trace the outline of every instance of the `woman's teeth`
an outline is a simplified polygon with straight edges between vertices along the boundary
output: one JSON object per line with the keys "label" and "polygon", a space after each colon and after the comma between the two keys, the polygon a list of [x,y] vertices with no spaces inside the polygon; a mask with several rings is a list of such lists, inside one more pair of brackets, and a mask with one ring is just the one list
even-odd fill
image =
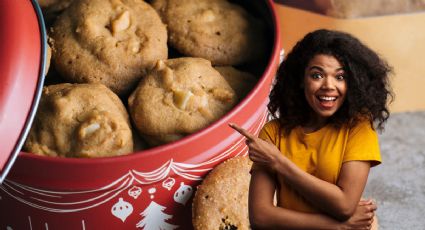
{"label": "woman's teeth", "polygon": [[336,99],[336,97],[321,96],[317,97],[320,99],[318,100],[327,101],[335,101]]}

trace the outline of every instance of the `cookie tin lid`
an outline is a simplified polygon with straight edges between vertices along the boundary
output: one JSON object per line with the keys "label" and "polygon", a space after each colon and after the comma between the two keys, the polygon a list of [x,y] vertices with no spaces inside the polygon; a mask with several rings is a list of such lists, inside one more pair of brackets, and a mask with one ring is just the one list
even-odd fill
{"label": "cookie tin lid", "polygon": [[0,20],[2,24],[0,27],[1,40],[0,45],[0,153],[0,184],[4,180],[19,153],[31,126],[41,94],[45,72],[44,68],[45,64],[47,43],[46,38],[46,33],[40,8],[35,0],[22,0],[18,1],[14,0],[0,0]]}

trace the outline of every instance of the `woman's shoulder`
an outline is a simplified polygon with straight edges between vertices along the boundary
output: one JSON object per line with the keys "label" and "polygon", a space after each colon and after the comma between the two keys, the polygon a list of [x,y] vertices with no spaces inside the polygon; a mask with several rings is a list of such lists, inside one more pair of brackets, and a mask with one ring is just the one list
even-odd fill
{"label": "woman's shoulder", "polygon": [[352,136],[362,134],[376,134],[376,132],[373,126],[373,125],[369,119],[359,119],[353,126],[349,128],[349,135]]}
{"label": "woman's shoulder", "polygon": [[273,119],[265,123],[264,127],[263,125],[263,130],[274,131],[275,131],[275,132],[279,130],[280,126],[279,120],[277,119]]}
{"label": "woman's shoulder", "polygon": [[273,120],[268,121],[262,128],[259,134],[259,137],[263,139],[267,138],[268,139],[276,139],[277,136],[279,136],[279,129],[280,125],[278,120],[277,119],[273,119]]}

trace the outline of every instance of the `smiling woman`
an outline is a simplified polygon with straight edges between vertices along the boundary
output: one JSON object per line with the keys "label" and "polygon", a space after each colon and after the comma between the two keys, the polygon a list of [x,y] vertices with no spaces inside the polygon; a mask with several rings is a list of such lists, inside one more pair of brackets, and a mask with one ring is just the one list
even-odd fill
{"label": "smiling woman", "polygon": [[347,90],[347,84],[344,75],[344,69],[338,60],[332,56],[328,55],[320,55],[320,54],[313,57],[306,68],[304,78],[305,96],[308,103],[317,116],[316,117],[315,123],[321,126],[325,123],[327,118],[332,116],[342,105],[345,99]]}
{"label": "smiling woman", "polygon": [[[380,56],[353,36],[340,32],[325,30],[318,30],[308,34],[296,44],[279,69],[276,83],[270,94],[269,110],[273,115],[279,113],[279,120],[284,130],[289,131],[296,126],[308,123],[316,114],[306,98],[306,77],[308,73],[314,74],[314,78],[321,77],[326,80],[330,70],[338,80],[343,78],[347,88],[345,99],[341,106],[333,115],[329,117],[327,122],[337,126],[345,124],[352,126],[365,118],[371,122],[375,122],[378,130],[383,129],[383,123],[389,118],[388,104],[392,99],[392,94],[389,82],[389,75],[393,70]],[[326,59],[327,65],[333,65],[333,70],[331,66],[321,66],[314,62],[325,62]]]}
{"label": "smiling woman", "polygon": [[[367,180],[370,168],[381,163],[377,134],[375,129],[381,129],[389,115],[387,104],[392,95],[387,79],[392,69],[377,54],[351,35],[336,31],[318,30],[308,34],[299,41],[280,66],[276,81],[271,93],[268,108],[275,119],[266,124],[260,132],[258,138],[235,124],[229,125],[247,138],[246,143],[249,149],[249,157],[254,162],[251,172],[252,176],[249,193],[249,209],[251,225],[257,229],[376,229],[376,219],[373,214],[377,207],[373,200],[365,200],[361,199]],[[275,192],[277,196],[277,207],[272,203]]]}

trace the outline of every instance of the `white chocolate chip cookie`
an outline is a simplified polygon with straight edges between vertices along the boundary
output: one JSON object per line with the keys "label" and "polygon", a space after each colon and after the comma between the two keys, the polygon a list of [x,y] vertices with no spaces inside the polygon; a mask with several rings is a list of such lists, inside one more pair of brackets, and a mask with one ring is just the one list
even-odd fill
{"label": "white chocolate chip cookie", "polygon": [[51,85],[43,88],[43,92],[36,116],[30,132],[24,146],[25,150],[36,154],[53,156],[68,157],[93,157],[116,156],[131,153],[133,150],[133,142],[131,129],[128,114],[118,96],[102,84],[66,84]]}
{"label": "white chocolate chip cookie", "polygon": [[54,25],[51,33],[53,53],[53,60],[58,71],[66,80],[75,83],[102,83],[119,95],[125,95],[135,88],[142,75],[155,64],[157,60],[167,59],[168,54],[166,29],[158,14],[149,4],[139,0],[75,0],[71,6],[60,15]]}
{"label": "white chocolate chip cookie", "polygon": [[220,118],[233,107],[236,101],[236,96],[233,90],[226,81],[211,65],[210,61],[199,58],[178,58],[165,61],[158,61],[153,69],[142,79],[137,88],[128,99],[130,114],[139,132],[150,144],[155,145],[177,140],[189,134],[193,133],[206,127],[213,122]]}

